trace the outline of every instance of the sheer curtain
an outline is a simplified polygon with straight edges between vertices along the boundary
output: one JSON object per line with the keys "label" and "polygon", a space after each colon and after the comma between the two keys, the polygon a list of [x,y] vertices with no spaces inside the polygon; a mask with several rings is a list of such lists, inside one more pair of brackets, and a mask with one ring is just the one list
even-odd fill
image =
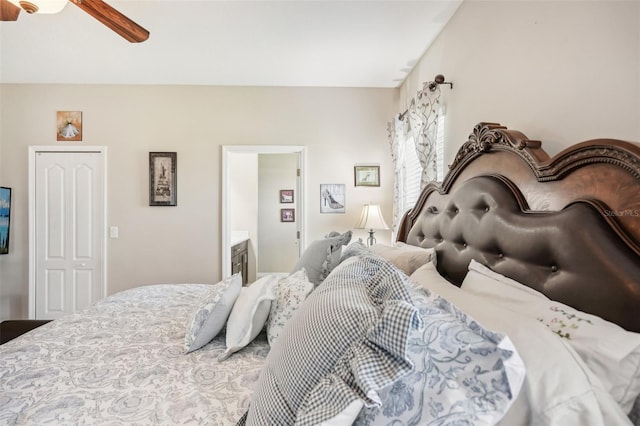
{"label": "sheer curtain", "polygon": [[421,127],[415,142],[415,147],[422,169],[420,188],[422,188],[430,181],[438,180],[438,162],[437,153],[438,127],[440,111],[440,97],[441,93],[439,85],[430,86],[430,82],[426,82],[420,92],[418,92],[418,103],[416,109],[416,114],[420,116],[420,121]]}
{"label": "sheer curtain", "polygon": [[426,82],[415,98],[411,102],[406,112],[397,116],[388,124],[389,140],[394,170],[393,231],[393,239],[395,240],[399,224],[404,213],[415,204],[422,188],[430,181],[441,179],[442,160],[441,150],[437,142],[443,140],[442,135],[438,135],[438,131],[442,129],[440,101],[440,88],[432,82]]}

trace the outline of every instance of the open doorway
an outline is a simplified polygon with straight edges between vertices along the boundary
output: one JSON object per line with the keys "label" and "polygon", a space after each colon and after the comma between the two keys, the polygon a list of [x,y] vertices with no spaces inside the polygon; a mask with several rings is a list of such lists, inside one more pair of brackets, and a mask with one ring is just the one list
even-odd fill
{"label": "open doorway", "polygon": [[305,231],[304,226],[305,219],[304,208],[305,204],[304,179],[305,149],[301,146],[223,146],[222,209],[222,277],[230,276],[234,269],[232,248],[245,246],[241,243],[246,241],[248,262],[247,273],[247,281],[252,282],[263,274],[290,271],[304,246]]}

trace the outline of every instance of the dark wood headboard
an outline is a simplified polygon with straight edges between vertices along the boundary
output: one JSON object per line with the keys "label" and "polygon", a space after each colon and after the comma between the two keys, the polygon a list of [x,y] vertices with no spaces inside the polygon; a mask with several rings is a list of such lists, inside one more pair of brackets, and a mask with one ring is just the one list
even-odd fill
{"label": "dark wood headboard", "polygon": [[398,240],[424,247],[435,247],[438,258],[438,269],[452,283],[460,286],[472,258],[497,271],[542,292],[550,298],[614,322],[631,331],[640,332],[640,144],[610,139],[593,140],[574,145],[551,158],[542,150],[540,141],[531,141],[523,134],[494,123],[479,123],[459,151],[442,185],[431,183],[423,191],[415,207],[405,214],[398,233]]}

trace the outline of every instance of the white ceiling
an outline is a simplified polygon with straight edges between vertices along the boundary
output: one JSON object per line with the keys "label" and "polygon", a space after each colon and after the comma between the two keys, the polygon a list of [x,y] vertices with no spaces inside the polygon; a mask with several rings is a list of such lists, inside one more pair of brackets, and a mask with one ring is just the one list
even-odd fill
{"label": "white ceiling", "polygon": [[0,83],[154,84],[234,85],[251,86],[384,87],[397,87],[457,9],[462,0],[375,0],[317,1],[303,0],[221,1],[215,0],[106,0],[113,6],[151,32],[148,41],[137,44],[129,43],[74,5],[69,3],[61,13],[52,15],[28,15],[22,11],[17,22],[0,22]]}

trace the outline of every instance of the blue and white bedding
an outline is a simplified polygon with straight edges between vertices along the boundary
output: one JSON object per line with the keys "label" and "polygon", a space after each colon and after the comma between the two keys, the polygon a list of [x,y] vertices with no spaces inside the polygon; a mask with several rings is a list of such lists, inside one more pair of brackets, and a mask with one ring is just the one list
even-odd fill
{"label": "blue and white bedding", "polygon": [[[131,424],[262,425],[278,418],[277,424],[388,425],[455,424],[478,425],[501,424],[624,424],[628,419],[576,355],[535,319],[516,326],[515,318],[487,304],[478,304],[461,290],[446,283],[430,262],[417,269],[394,252],[395,264],[355,242],[341,253],[333,244],[305,258],[305,264],[289,276],[262,280],[259,292],[235,289],[237,279],[231,277],[214,286],[199,284],[168,284],[139,287],[116,294],[81,312],[56,320],[0,347],[0,424]],[[305,271],[314,262],[332,267],[316,287]],[[261,303],[255,314],[242,316],[234,323],[234,308],[251,306],[251,299]],[[188,342],[209,332],[212,340],[196,349]],[[234,346],[233,355],[226,350],[233,338],[244,343]],[[269,345],[264,329],[277,337]],[[340,262],[328,262],[326,257],[339,258]],[[288,305],[285,294],[295,294]],[[402,265],[411,266],[411,271],[401,271]],[[411,248],[411,260],[418,254]],[[553,346],[553,354],[544,352]]]}
{"label": "blue and white bedding", "polygon": [[383,258],[373,254],[355,243],[345,251],[342,262],[305,301],[293,316],[267,358],[245,421],[249,425],[284,424],[308,425],[327,424],[385,425],[390,424],[494,424],[502,418],[517,395],[524,377],[522,361],[506,336],[485,329],[441,298],[431,298],[429,292],[413,288],[408,276]]}
{"label": "blue and white bedding", "polygon": [[489,300],[481,300],[475,295],[450,284],[438,274],[434,265],[429,263],[417,270],[411,277],[413,284],[430,290],[433,297],[443,297],[487,327],[508,335],[517,349],[525,364],[527,372],[522,388],[509,410],[499,424],[504,426],[519,425],[553,425],[557,426],[574,425],[605,426],[614,425],[631,425],[629,418],[604,387],[600,379],[586,366],[584,362],[565,340],[559,337],[536,319],[508,309]]}
{"label": "blue and white bedding", "polygon": [[261,368],[269,348],[264,332],[240,353],[220,363],[218,358],[226,348],[223,333],[199,350],[185,355],[184,345],[186,325],[199,301],[212,286],[197,284],[162,284],[135,288],[109,297],[86,310],[49,323],[0,347],[0,424],[180,424],[231,425],[246,411]]}

